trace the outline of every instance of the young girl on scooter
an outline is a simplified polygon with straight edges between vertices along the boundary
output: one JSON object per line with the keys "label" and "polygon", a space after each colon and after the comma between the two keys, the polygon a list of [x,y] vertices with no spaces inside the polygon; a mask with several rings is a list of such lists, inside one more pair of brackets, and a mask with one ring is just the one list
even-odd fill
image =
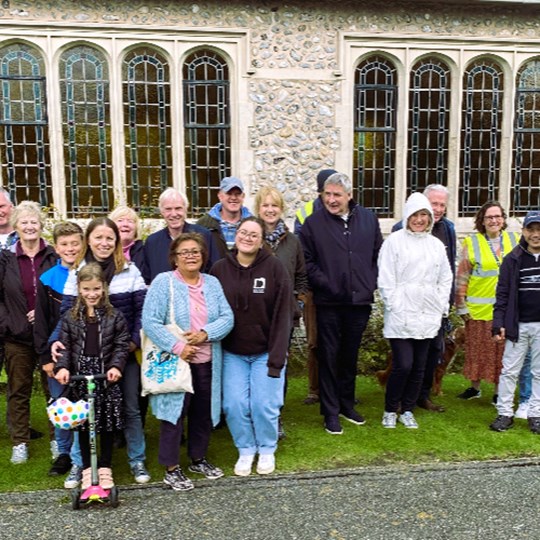
{"label": "young girl on scooter", "polygon": [[[111,489],[114,485],[111,468],[114,431],[124,429],[124,424],[121,388],[119,382],[128,356],[130,336],[124,316],[110,304],[107,291],[107,284],[101,266],[97,263],[89,263],[80,269],[77,276],[78,296],[73,307],[62,316],[60,340],[66,347],[54,370],[56,379],[62,384],[69,384],[70,375],[89,375],[106,374],[106,380],[96,381],[96,397],[95,408],[96,430],[99,435],[100,455],[98,461],[99,485],[104,489]],[[84,469],[81,487],[83,491],[91,485],[90,450],[89,433],[86,423],[79,428],[79,439]],[[73,394],[78,398],[84,398],[86,393],[86,381],[73,382]]]}

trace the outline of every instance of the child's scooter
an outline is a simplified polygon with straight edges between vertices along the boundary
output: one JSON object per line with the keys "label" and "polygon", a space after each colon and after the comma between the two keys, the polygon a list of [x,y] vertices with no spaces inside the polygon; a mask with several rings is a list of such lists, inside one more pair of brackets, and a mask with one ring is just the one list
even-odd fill
{"label": "child's scooter", "polygon": [[80,509],[83,505],[89,505],[95,503],[107,503],[115,509],[119,504],[118,495],[118,488],[115,486],[110,489],[104,489],[99,484],[97,460],[97,454],[95,416],[95,412],[96,380],[106,380],[106,374],[98,374],[94,375],[73,375],[70,380],[74,382],[77,381],[86,380],[87,384],[87,395],[89,407],[88,414],[88,424],[90,447],[91,473],[91,485],[81,493],[81,489],[77,488],[72,490],[71,494],[72,510]]}

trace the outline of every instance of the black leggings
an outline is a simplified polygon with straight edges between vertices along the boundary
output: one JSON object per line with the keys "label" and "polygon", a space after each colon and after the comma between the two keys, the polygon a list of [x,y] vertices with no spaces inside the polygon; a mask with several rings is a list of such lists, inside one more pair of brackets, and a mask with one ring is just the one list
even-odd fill
{"label": "black leggings", "polygon": [[[110,431],[97,434],[98,438],[97,442],[99,445],[100,450],[98,458],[98,467],[111,468],[113,450],[114,432]],[[89,433],[86,429],[79,431],[79,442],[83,464],[83,468],[86,469],[90,467],[90,444]]]}

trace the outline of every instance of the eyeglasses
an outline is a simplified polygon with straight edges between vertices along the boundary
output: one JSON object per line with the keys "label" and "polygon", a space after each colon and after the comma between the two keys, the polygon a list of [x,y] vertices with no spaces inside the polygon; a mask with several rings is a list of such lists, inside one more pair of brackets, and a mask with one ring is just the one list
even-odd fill
{"label": "eyeglasses", "polygon": [[261,236],[260,234],[256,233],[250,233],[244,230],[239,230],[237,234],[241,237],[245,239],[254,241],[260,238]]}
{"label": "eyeglasses", "polygon": [[498,220],[502,219],[504,217],[501,215],[495,215],[493,216],[485,216],[485,218],[484,219],[489,221]]}
{"label": "eyeglasses", "polygon": [[178,252],[176,252],[176,255],[180,257],[185,259],[193,257],[197,257],[201,255],[201,250],[199,249],[194,249],[190,250],[182,250]]}

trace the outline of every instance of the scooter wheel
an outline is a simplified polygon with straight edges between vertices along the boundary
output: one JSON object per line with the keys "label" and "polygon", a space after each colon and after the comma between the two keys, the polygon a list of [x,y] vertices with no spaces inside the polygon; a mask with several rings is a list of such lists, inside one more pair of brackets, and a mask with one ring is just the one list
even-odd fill
{"label": "scooter wheel", "polygon": [[78,489],[73,489],[71,492],[71,501],[72,509],[75,510],[79,510],[81,506],[80,499],[81,491]]}
{"label": "scooter wheel", "polygon": [[118,507],[119,503],[118,488],[115,486],[113,486],[110,491],[109,498],[111,507],[116,508]]}

